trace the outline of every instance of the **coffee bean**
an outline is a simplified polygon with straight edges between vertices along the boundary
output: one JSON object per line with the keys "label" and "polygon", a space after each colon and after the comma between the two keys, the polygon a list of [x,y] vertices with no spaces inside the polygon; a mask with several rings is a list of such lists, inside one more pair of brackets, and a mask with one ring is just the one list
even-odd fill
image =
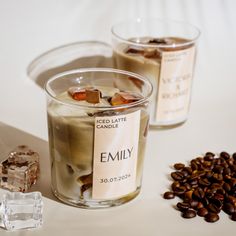
{"label": "coffee bean", "polygon": [[174,181],[171,186],[172,190],[175,190],[176,187],[180,187],[180,183],[178,181]]}
{"label": "coffee bean", "polygon": [[202,178],[204,179],[200,179],[198,183],[202,186],[205,186],[203,187],[208,186],[211,184],[209,180],[206,178]]}
{"label": "coffee bean", "polygon": [[224,212],[228,214],[229,215],[231,215],[236,212],[235,207],[234,205],[230,203],[225,203],[227,204],[224,204],[223,208]]}
{"label": "coffee bean", "polygon": [[231,219],[234,221],[236,221],[236,212],[232,214]]}
{"label": "coffee bean", "polygon": [[214,173],[212,177],[214,180],[214,181],[221,182],[223,179],[223,175],[222,174]]}
{"label": "coffee bean", "polygon": [[176,205],[179,210],[183,212],[189,209],[190,207],[189,203],[179,202],[180,203],[176,203],[178,204]]}
{"label": "coffee bean", "polygon": [[208,161],[212,161],[214,158],[215,154],[211,152],[207,152],[204,157],[204,160]]}
{"label": "coffee bean", "polygon": [[213,213],[209,213],[205,215],[205,219],[206,221],[211,223],[215,222],[219,220],[219,218],[218,214]]}
{"label": "coffee bean", "polygon": [[223,175],[231,175],[231,169],[228,167],[223,170]]}
{"label": "coffee bean", "polygon": [[199,188],[195,189],[193,193],[193,197],[196,199],[203,199],[205,195],[204,190],[203,192],[202,188]]}
{"label": "coffee bean", "polygon": [[184,164],[180,163],[176,163],[175,165],[174,163],[174,168],[177,170],[181,170],[186,166]]}
{"label": "coffee bean", "polygon": [[198,209],[197,214],[202,217],[203,217],[208,214],[208,210],[207,209],[203,207],[203,208]]}
{"label": "coffee bean", "polygon": [[211,171],[207,171],[205,175],[206,178],[209,179],[213,176],[213,172]]}
{"label": "coffee bean", "polygon": [[224,167],[220,166],[221,165],[216,165],[213,169],[214,172],[220,174],[222,174],[224,170]]}
{"label": "coffee bean", "polygon": [[197,165],[196,161],[195,161],[191,163],[191,167],[193,171],[198,169],[198,165]]}
{"label": "coffee bean", "polygon": [[189,179],[188,183],[192,186],[197,186],[198,184],[198,180],[196,179]]}
{"label": "coffee bean", "polygon": [[201,201],[202,205],[203,203],[203,206],[208,206],[209,202],[208,198],[205,198],[201,199]]}
{"label": "coffee bean", "polygon": [[229,181],[229,183],[231,187],[231,188],[235,186],[236,184],[236,178],[231,178]]}
{"label": "coffee bean", "polygon": [[196,211],[193,210],[193,209],[190,209],[186,210],[186,211],[182,213],[182,217],[187,219],[194,218],[196,215]]}
{"label": "coffee bean", "polygon": [[192,208],[196,209],[198,206],[199,202],[196,200],[190,200],[189,203],[191,208]]}
{"label": "coffee bean", "polygon": [[171,176],[174,180],[179,181],[183,179],[184,177],[183,173],[179,172],[181,171],[175,171],[177,172],[173,172],[172,171]]}
{"label": "coffee bean", "polygon": [[196,208],[199,209],[204,207],[203,203],[202,202],[198,202],[198,204]]}
{"label": "coffee bean", "polygon": [[235,207],[236,205],[236,197],[234,197],[230,195],[231,196],[229,196],[225,198],[225,202],[230,203],[232,203]]}
{"label": "coffee bean", "polygon": [[216,194],[213,198],[209,199],[209,200],[208,204],[210,202],[211,203],[220,210],[222,209],[223,205],[223,201],[220,200],[216,198]]}
{"label": "coffee bean", "polygon": [[235,164],[231,166],[230,167],[230,168],[232,172],[236,172],[236,165]]}
{"label": "coffee bean", "polygon": [[168,191],[166,192],[165,192],[163,196],[165,200],[166,199],[173,199],[175,196],[176,195],[172,192]]}
{"label": "coffee bean", "polygon": [[191,185],[187,183],[184,183],[184,185],[187,191],[191,190]]}
{"label": "coffee bean", "polygon": [[174,192],[176,195],[180,195],[184,194],[186,190],[185,186],[178,186],[180,187],[176,187],[174,191]]}
{"label": "coffee bean", "polygon": [[231,157],[230,156],[227,152],[224,151],[220,153],[220,157],[225,158],[223,159],[227,160]]}
{"label": "coffee bean", "polygon": [[194,170],[191,175],[190,178],[191,179],[198,179],[202,176],[206,174],[205,173],[204,171],[200,171]]}
{"label": "coffee bean", "polygon": [[202,166],[208,169],[212,169],[213,163],[210,161],[204,161],[202,164]]}
{"label": "coffee bean", "polygon": [[181,170],[185,171],[189,172],[187,173],[190,174],[192,173],[192,168],[190,167],[185,167]]}
{"label": "coffee bean", "polygon": [[227,192],[229,192],[231,189],[230,185],[228,183],[224,183],[223,186],[224,190]]}
{"label": "coffee bean", "polygon": [[219,213],[220,211],[220,210],[215,204],[211,203],[207,206],[209,212],[214,213]]}
{"label": "coffee bean", "polygon": [[235,160],[232,158],[231,158],[228,160],[227,161],[228,166],[234,165],[235,164]]}
{"label": "coffee bean", "polygon": [[232,156],[235,161],[236,161],[236,151],[235,154],[234,152]]}
{"label": "coffee bean", "polygon": [[185,178],[189,176],[189,173],[187,171],[181,170],[181,172],[184,176]]}
{"label": "coffee bean", "polygon": [[224,194],[222,194],[218,193],[218,191],[219,190],[225,191],[224,190],[222,189],[218,189],[217,191],[216,195],[215,193],[214,196],[213,200],[214,198],[216,202],[216,200],[222,202],[224,201],[224,198],[225,192],[224,193]]}
{"label": "coffee bean", "polygon": [[193,190],[188,190],[190,191],[186,191],[184,197],[186,198],[184,199],[188,199],[191,200],[192,198]]}

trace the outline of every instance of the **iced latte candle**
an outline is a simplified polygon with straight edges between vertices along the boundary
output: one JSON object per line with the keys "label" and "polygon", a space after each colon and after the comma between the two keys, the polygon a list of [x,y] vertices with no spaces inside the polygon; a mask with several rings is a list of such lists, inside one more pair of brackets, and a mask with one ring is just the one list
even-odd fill
{"label": "iced latte candle", "polygon": [[108,207],[122,204],[134,198],[140,191],[145,150],[145,146],[149,122],[149,99],[151,95],[152,89],[151,83],[143,77],[132,73],[113,69],[82,69],[64,73],[51,78],[46,85],[46,89],[48,101],[47,109],[48,114],[49,141],[51,161],[52,189],[55,196],[66,203],[80,207],[89,208],[97,208]]}

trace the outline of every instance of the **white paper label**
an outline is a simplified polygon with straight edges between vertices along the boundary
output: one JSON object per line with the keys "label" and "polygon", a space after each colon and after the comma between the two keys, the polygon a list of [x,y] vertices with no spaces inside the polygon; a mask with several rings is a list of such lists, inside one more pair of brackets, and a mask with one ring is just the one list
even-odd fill
{"label": "white paper label", "polygon": [[136,190],[136,171],[138,151],[139,132],[140,122],[140,111],[136,111],[130,114],[115,116],[97,117],[95,118],[94,153],[93,174],[93,178],[92,199],[99,199],[103,200],[117,198],[128,194]]}
{"label": "white paper label", "polygon": [[160,77],[159,81],[157,111],[157,118],[158,122],[166,122],[170,121],[183,119],[187,116],[190,100],[193,71],[195,51],[195,46],[187,49],[176,51],[163,52],[162,56]]}

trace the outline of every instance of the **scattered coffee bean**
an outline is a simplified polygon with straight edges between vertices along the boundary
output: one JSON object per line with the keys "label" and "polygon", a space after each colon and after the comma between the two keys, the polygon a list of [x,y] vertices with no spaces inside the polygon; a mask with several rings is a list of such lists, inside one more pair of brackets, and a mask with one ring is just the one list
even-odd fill
{"label": "scattered coffee bean", "polygon": [[204,157],[204,160],[208,161],[212,161],[214,158],[215,154],[211,152],[207,152]]}
{"label": "scattered coffee bean", "polygon": [[186,166],[184,164],[180,163],[176,163],[175,165],[174,163],[174,168],[177,170],[181,170]]}
{"label": "scattered coffee bean", "polygon": [[198,183],[200,184],[198,185],[202,185],[204,187],[209,186],[211,184],[209,180],[206,178],[202,178],[204,179],[200,179]]}
{"label": "scattered coffee bean", "polygon": [[199,209],[204,207],[204,204],[202,202],[198,202],[198,204],[196,208]]}
{"label": "scattered coffee bean", "polygon": [[179,171],[175,171],[177,172],[172,172],[171,175],[172,178],[177,181],[181,181],[184,177],[184,174]]}
{"label": "scattered coffee bean", "polygon": [[176,205],[179,210],[183,212],[189,209],[190,208],[190,204],[189,203],[179,202],[180,203],[176,203],[178,204]]}
{"label": "scattered coffee bean", "polygon": [[203,199],[205,195],[204,190],[203,192],[202,188],[198,187],[200,188],[196,188],[193,193],[193,197],[197,199],[198,200]]}
{"label": "scattered coffee bean", "polygon": [[234,152],[232,156],[235,161],[236,161],[236,151],[235,154]]}
{"label": "scattered coffee bean", "polygon": [[236,221],[236,212],[232,214],[231,219],[234,221]]}
{"label": "scattered coffee bean", "polygon": [[175,196],[176,195],[172,192],[168,191],[166,192],[165,192],[163,196],[165,200],[166,199],[173,199]]}
{"label": "scattered coffee bean", "polygon": [[230,159],[230,155],[226,152],[224,151],[220,153],[220,157],[224,158],[226,160]]}
{"label": "scattered coffee bean", "polygon": [[227,192],[228,192],[232,189],[231,188],[229,184],[225,182],[223,185],[224,190]]}
{"label": "scattered coffee bean", "polygon": [[197,214],[202,217],[206,216],[208,214],[208,210],[207,209],[203,207],[203,208],[198,209]]}
{"label": "scattered coffee bean", "polygon": [[180,187],[180,183],[178,181],[174,181],[171,186],[172,190],[174,191],[176,187]]}
{"label": "scattered coffee bean", "polygon": [[181,170],[188,172],[189,175],[190,173],[191,175],[192,171],[191,167],[185,167]]}
{"label": "scattered coffee bean", "polygon": [[209,213],[205,215],[205,219],[206,221],[211,223],[215,222],[219,220],[219,218],[218,214],[214,213]]}
{"label": "scattered coffee bean", "polygon": [[215,205],[216,204],[210,203],[207,207],[209,212],[214,213],[219,213],[220,212],[220,208]]}
{"label": "scattered coffee bean", "polygon": [[193,209],[189,209],[187,210],[182,213],[182,217],[188,219],[192,218],[196,216],[196,211],[193,210]]}
{"label": "scattered coffee bean", "polygon": [[180,187],[176,187],[174,191],[175,194],[179,196],[180,195],[184,194],[186,190],[185,186],[178,186]]}
{"label": "scattered coffee bean", "polygon": [[177,209],[181,211],[184,218],[193,218],[197,215],[205,218],[206,222],[215,222],[219,220],[219,214],[222,210],[229,215],[233,221],[236,221],[236,151],[232,156],[224,151],[217,155],[213,153],[208,151],[205,155],[201,157],[199,156],[191,160],[189,166],[182,163],[175,163],[174,167],[176,171],[171,173],[171,176],[174,180],[171,186],[172,190],[164,194],[164,199],[171,199],[177,196],[183,201],[177,204]]}
{"label": "scattered coffee bean", "polygon": [[197,200],[190,200],[189,203],[191,207],[192,208],[196,209],[198,207],[199,203]]}
{"label": "scattered coffee bean", "polygon": [[225,203],[223,208],[224,212],[228,214],[229,215],[231,215],[236,212],[235,207],[233,204],[229,203]]}

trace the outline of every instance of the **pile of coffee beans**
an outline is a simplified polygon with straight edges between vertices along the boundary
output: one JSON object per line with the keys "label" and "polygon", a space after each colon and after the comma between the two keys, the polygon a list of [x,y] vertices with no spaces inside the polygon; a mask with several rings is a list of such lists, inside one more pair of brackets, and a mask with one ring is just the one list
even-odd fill
{"label": "pile of coffee beans", "polygon": [[187,166],[181,163],[174,164],[175,171],[170,174],[174,182],[171,185],[171,190],[164,193],[163,197],[166,199],[172,199],[176,196],[183,200],[177,204],[176,207],[182,213],[182,217],[188,219],[197,216],[203,217],[208,222],[215,222],[219,220],[219,214],[222,210],[229,215],[231,220],[236,221],[236,152],[232,155],[226,152],[222,152],[218,155],[208,151],[204,156],[198,157],[191,160],[189,165]]}

